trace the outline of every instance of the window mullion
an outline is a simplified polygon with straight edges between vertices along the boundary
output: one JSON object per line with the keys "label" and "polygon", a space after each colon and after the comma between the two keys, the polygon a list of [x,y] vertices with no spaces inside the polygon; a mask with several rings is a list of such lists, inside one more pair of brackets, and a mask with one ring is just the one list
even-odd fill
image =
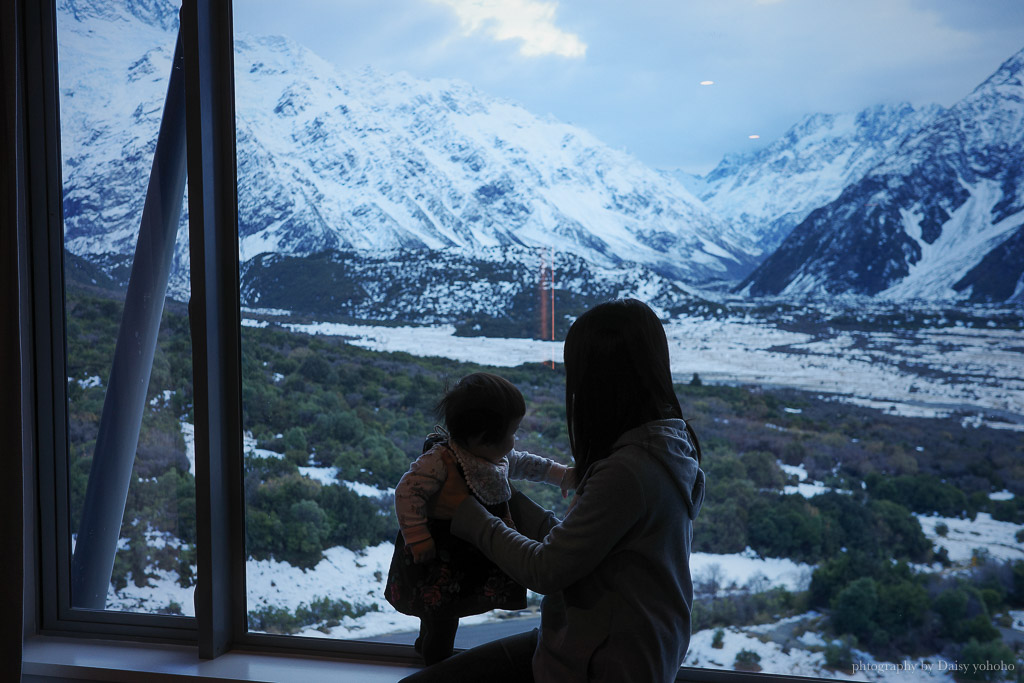
{"label": "window mullion", "polygon": [[245,632],[245,558],[242,475],[241,379],[240,374],[240,315],[238,293],[238,250],[231,3],[206,0],[185,0],[180,18],[185,52],[191,283],[190,315],[193,345],[193,355],[196,468],[198,579],[196,597],[200,657],[213,658],[231,648]]}
{"label": "window mullion", "polygon": [[25,196],[30,258],[33,329],[29,351],[34,364],[35,438],[39,482],[41,546],[41,610],[44,625],[54,624],[69,609],[67,547],[60,542],[67,537],[64,467],[66,455],[66,417],[62,230],[60,144],[57,100],[56,33],[53,3],[21,3],[25,80],[24,95],[25,128],[24,151],[27,162]]}

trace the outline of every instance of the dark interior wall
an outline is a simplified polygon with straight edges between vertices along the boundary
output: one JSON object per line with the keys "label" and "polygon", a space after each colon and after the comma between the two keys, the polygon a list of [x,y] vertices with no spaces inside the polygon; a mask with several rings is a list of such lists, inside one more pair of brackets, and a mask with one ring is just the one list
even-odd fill
{"label": "dark interior wall", "polygon": [[[0,48],[2,63],[0,71],[0,92],[4,93],[0,120],[3,133],[0,142],[0,176],[5,179],[0,185],[0,308],[9,318],[0,335],[0,386],[3,396],[0,403],[0,433],[7,444],[21,444],[22,416],[21,315],[19,277],[19,254],[24,215],[20,198],[23,188],[21,177],[22,158],[17,125],[20,101],[20,74],[18,54],[21,46],[18,36],[19,2],[0,3]],[[0,597],[0,622],[2,629],[0,640],[0,679],[17,681],[20,677],[23,630],[24,565],[20,560],[0,563],[0,582],[4,587]],[[9,558],[24,558],[23,495],[23,450],[11,447],[0,459],[0,536],[4,543],[4,555]]]}

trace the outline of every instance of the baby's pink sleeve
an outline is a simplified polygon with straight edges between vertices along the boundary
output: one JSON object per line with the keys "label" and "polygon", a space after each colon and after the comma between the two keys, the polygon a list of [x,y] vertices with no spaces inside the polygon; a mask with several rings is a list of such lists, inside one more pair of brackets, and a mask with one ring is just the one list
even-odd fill
{"label": "baby's pink sleeve", "polygon": [[409,545],[430,538],[427,522],[427,505],[429,500],[442,488],[447,477],[447,469],[441,456],[443,446],[439,444],[416,459],[395,488],[395,506],[399,524],[406,544]]}

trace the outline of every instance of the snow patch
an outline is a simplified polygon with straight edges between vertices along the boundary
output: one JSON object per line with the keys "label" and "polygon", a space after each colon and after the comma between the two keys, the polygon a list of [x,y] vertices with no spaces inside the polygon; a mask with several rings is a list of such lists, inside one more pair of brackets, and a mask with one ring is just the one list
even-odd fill
{"label": "snow patch", "polygon": [[[1024,526],[1002,521],[994,520],[989,513],[979,512],[974,520],[921,515],[916,516],[926,537],[938,548],[945,548],[951,561],[958,563],[970,562],[977,551],[988,555],[997,560],[1012,561],[1024,559],[1024,546],[1016,541],[1015,534]],[[937,528],[938,524],[944,524],[948,530],[945,536],[938,535]]]}
{"label": "snow patch", "polygon": [[194,424],[182,420],[180,423],[181,431],[185,444],[185,454],[189,463],[189,473],[194,477],[196,473],[196,460],[195,443]]}
{"label": "snow patch", "polygon": [[[826,493],[836,491],[836,490],[821,483],[823,482],[813,481],[811,482],[801,482],[795,485],[790,485],[784,486],[783,492],[788,495],[797,494],[805,498],[809,498]],[[843,492],[841,489],[839,492]]]}
{"label": "snow patch", "polygon": [[318,467],[314,466],[304,467],[299,466],[298,469],[301,475],[318,482],[322,485],[338,485],[337,477],[339,470],[335,467]]}
{"label": "snow patch", "polygon": [[557,342],[512,338],[456,337],[454,326],[368,326],[321,322],[308,324],[283,324],[286,329],[307,334],[347,337],[347,343],[374,351],[403,352],[421,356],[428,355],[501,367],[512,367],[531,362],[543,362],[555,358],[562,359],[562,342]]}
{"label": "snow patch", "polygon": [[787,465],[779,462],[780,467],[787,476],[796,476],[799,482],[807,480],[808,474],[803,464],[799,465]]}
{"label": "snow patch", "polygon": [[343,481],[342,483],[348,488],[359,495],[365,497],[380,499],[394,496],[395,488],[379,489],[375,487],[361,482]]}
{"label": "snow patch", "polygon": [[784,558],[762,558],[748,547],[744,552],[732,554],[717,554],[697,552],[691,553],[690,562],[691,573],[695,585],[716,586],[721,590],[739,589],[746,586],[755,578],[761,591],[774,586],[784,587],[791,591],[807,590],[814,566]]}

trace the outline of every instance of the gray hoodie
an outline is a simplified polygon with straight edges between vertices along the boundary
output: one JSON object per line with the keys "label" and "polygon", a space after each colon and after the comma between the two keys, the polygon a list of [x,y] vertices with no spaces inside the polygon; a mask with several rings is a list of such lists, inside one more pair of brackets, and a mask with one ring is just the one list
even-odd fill
{"label": "gray hoodie", "polygon": [[693,522],[703,501],[704,479],[682,419],[653,421],[621,435],[608,457],[593,464],[577,492],[576,501],[562,522],[519,494],[510,501],[519,532],[512,530],[470,497],[457,509],[451,531],[474,544],[515,580],[546,597],[542,609],[542,626],[533,664],[535,681],[635,681],[645,683],[673,680],[689,646],[692,587],[689,562]]}

